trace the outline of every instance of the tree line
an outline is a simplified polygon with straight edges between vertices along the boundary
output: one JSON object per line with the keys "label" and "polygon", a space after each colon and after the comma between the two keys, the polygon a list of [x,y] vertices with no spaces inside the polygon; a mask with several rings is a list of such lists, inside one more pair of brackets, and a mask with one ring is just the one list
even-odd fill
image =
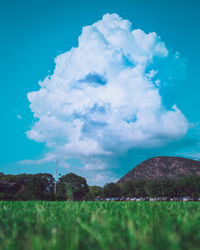
{"label": "tree line", "polygon": [[[31,174],[7,175],[0,173],[0,200],[58,200],[62,201],[67,200],[93,200],[98,197],[101,198],[124,197],[182,197],[187,196],[196,197],[200,197],[200,176],[195,175],[191,175],[174,180],[169,179],[159,180],[135,180],[121,184],[119,183],[106,183],[103,187],[97,186],[88,186],[86,179],[73,173],[71,173],[61,176],[56,183],[56,190],[55,187],[55,180],[53,176],[47,173]],[[10,184],[16,184],[11,186]]]}
{"label": "tree line", "polygon": [[183,197],[187,196],[196,197],[200,197],[200,176],[194,175],[190,175],[174,180],[171,179],[155,180],[135,180],[127,182],[122,184],[116,183],[109,183],[104,186],[102,191],[104,197],[161,197],[167,197],[171,198],[176,197]]}
{"label": "tree line", "polygon": [[[30,174],[8,175],[4,175],[3,173],[0,173],[0,200],[81,200],[86,196],[89,191],[88,185],[86,179],[73,173],[66,174],[60,177],[55,186],[55,179],[52,175],[48,173]],[[15,183],[15,186],[8,185]]]}

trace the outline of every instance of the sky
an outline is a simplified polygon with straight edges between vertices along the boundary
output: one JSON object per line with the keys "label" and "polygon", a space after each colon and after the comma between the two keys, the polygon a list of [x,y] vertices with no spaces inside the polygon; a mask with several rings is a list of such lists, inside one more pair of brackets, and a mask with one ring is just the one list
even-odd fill
{"label": "sky", "polygon": [[64,174],[73,172],[87,178],[89,185],[103,185],[108,182],[114,182],[142,161],[151,157],[164,155],[186,157],[199,160],[200,156],[199,75],[200,42],[199,23],[200,2],[195,0],[191,1],[171,1],[144,0],[138,1],[125,0],[79,1],[48,0],[12,1],[0,1],[0,46],[1,58],[0,65],[1,77],[0,84],[1,88],[0,95],[1,121],[0,125],[1,143],[0,171],[8,174],[48,172],[54,174],[56,158],[59,163],[59,173]]}

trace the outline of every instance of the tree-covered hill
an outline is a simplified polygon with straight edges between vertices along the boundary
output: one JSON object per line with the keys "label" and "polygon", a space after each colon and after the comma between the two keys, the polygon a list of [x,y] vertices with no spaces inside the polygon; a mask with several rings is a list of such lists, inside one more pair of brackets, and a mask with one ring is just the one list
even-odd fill
{"label": "tree-covered hill", "polygon": [[192,175],[196,175],[200,176],[200,161],[198,161],[190,159],[178,157],[174,157],[160,156],[162,157],[157,157],[151,158],[145,161],[144,161],[135,167],[125,175],[117,182],[120,183],[124,183],[130,181],[139,179],[152,180],[173,179],[179,179],[185,176]]}

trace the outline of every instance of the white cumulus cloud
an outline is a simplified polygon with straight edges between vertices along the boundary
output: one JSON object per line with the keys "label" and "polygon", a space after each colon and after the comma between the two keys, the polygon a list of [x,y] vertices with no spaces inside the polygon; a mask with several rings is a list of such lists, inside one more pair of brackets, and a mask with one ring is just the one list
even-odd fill
{"label": "white cumulus cloud", "polygon": [[98,159],[99,164],[94,164],[94,168],[105,168],[105,164],[99,160],[101,156],[108,158],[133,148],[149,148],[162,146],[170,141],[181,138],[186,134],[188,127],[188,122],[176,105],[168,109],[164,107],[160,93],[160,89],[170,85],[174,74],[172,65],[176,65],[181,62],[180,55],[169,51],[158,35],[154,32],[147,34],[139,29],[132,29],[132,25],[128,20],[124,20],[116,14],[105,14],[101,20],[91,25],[84,27],[78,41],[78,46],[65,53],[59,55],[55,60],[55,69],[52,75],[39,83],[40,90],[28,93],[30,107],[36,120],[31,128],[27,133],[28,137],[38,142],[45,142],[51,153],[50,156],[60,157],[64,160],[71,158],[77,158],[84,162],[86,171],[92,169],[91,159]]}

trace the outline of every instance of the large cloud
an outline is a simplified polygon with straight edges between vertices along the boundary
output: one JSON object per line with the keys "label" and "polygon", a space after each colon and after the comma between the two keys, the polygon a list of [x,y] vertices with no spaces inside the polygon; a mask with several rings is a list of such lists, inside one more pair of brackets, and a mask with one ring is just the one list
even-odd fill
{"label": "large cloud", "polygon": [[33,126],[27,133],[28,137],[38,142],[45,142],[51,153],[47,155],[48,159],[59,157],[64,161],[71,158],[77,158],[83,162],[88,171],[94,168],[101,169],[106,167],[104,160],[133,148],[145,148],[160,147],[173,140],[179,139],[186,134],[188,127],[188,122],[179,109],[174,105],[168,110],[164,107],[160,93],[161,88],[169,87],[176,75],[178,64],[181,68],[181,59],[178,53],[174,54],[168,50],[157,34],[153,32],[148,34],[139,29],[132,29],[130,21],[121,19],[117,14],[105,14],[103,19],[89,26],[84,27],[78,41],[78,47],[60,55],[55,60],[56,66],[53,75],[49,76],[43,81],[39,82],[40,90],[28,94],[31,109],[36,119]]}

